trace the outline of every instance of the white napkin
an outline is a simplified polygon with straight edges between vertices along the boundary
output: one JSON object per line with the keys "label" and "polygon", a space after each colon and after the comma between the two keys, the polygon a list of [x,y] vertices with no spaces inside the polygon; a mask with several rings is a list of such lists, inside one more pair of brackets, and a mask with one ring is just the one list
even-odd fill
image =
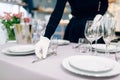
{"label": "white napkin", "polygon": [[38,58],[43,59],[41,58],[46,58],[48,52],[48,48],[50,43],[50,40],[46,37],[41,36],[40,39],[41,40],[37,42],[35,46],[35,53]]}

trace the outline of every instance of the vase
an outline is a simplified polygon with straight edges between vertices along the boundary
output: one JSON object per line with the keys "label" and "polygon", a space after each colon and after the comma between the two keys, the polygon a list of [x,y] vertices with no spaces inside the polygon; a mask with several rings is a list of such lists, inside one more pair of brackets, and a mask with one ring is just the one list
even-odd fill
{"label": "vase", "polygon": [[6,28],[8,36],[8,40],[15,40],[15,37],[14,28],[12,27],[7,28],[9,27]]}
{"label": "vase", "polygon": [[16,40],[16,42],[19,44],[31,44],[32,42],[32,29],[30,25],[26,24],[16,24],[14,25],[14,29]]}

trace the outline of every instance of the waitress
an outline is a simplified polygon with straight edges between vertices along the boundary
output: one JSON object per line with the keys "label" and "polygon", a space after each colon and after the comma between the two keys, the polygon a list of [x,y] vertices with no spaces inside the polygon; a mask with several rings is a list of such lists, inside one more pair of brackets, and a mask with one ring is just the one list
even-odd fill
{"label": "waitress", "polygon": [[85,37],[84,33],[85,25],[87,20],[93,20],[96,15],[99,14],[104,15],[107,10],[108,6],[108,0],[57,0],[56,5],[53,12],[52,13],[48,23],[46,27],[45,35],[44,36],[49,38],[49,40],[55,31],[62,17],[63,13],[66,3],[67,1],[70,5],[71,9],[71,13],[73,17],[71,19],[66,28],[64,38],[65,40],[69,40],[69,41],[77,43],[79,38],[83,38]]}

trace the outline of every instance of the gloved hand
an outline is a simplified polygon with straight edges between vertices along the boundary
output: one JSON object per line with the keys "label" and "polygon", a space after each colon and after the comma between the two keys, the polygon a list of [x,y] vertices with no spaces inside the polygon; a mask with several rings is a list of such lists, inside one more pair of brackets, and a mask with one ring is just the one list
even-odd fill
{"label": "gloved hand", "polygon": [[39,41],[36,43],[35,48],[35,53],[38,58],[43,59],[41,58],[46,58],[47,54],[48,54],[48,50],[50,42],[50,40],[46,37],[41,36]]}

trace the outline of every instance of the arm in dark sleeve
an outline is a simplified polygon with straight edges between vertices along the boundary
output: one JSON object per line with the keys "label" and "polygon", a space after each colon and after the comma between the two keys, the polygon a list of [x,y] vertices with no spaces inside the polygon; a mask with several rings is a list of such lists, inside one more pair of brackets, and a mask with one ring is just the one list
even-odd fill
{"label": "arm in dark sleeve", "polygon": [[49,40],[55,31],[60,21],[63,14],[64,9],[65,7],[65,3],[66,5],[67,0],[57,0],[57,2],[55,6],[54,11],[52,13],[48,23],[46,27],[45,35],[44,36],[49,38]]}
{"label": "arm in dark sleeve", "polygon": [[100,5],[100,9],[99,13],[103,15],[104,15],[108,8],[108,0],[100,0],[101,4]]}

